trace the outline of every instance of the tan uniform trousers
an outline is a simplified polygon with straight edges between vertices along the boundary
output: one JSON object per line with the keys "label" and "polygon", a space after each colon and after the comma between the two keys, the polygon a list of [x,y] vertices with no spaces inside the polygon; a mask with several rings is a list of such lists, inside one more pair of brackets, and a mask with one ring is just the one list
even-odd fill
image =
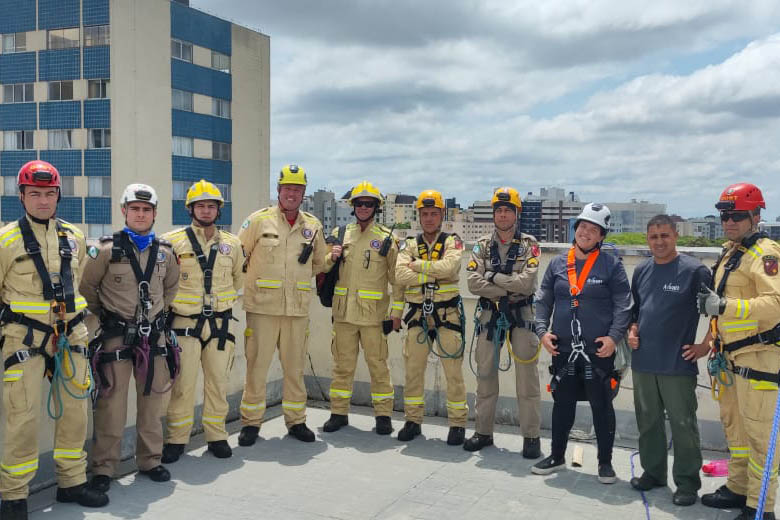
{"label": "tan uniform trousers", "polygon": [[[110,394],[106,397],[101,395],[97,401],[94,411],[94,440],[91,452],[93,473],[97,475],[113,476],[121,457],[121,442],[126,424],[128,397],[131,377],[135,377],[136,397],[136,463],[139,470],[146,471],[160,465],[163,445],[163,438],[161,418],[164,412],[163,405],[164,394],[156,393],[169,387],[170,375],[164,356],[154,356],[154,375],[151,393],[147,396],[143,395],[145,380],[136,376],[132,360],[114,361],[103,365],[102,369],[111,384]],[[125,348],[120,337],[107,339],[104,344],[104,352],[111,352]]]}
{"label": "tan uniform trousers", "polygon": [[[738,494],[747,495],[747,506],[756,508],[758,501],[777,397],[777,386],[772,390],[767,382],[758,383],[734,374],[734,385],[722,388],[720,396],[720,413],[731,455],[727,485],[731,491]],[[780,370],[780,355],[770,351],[759,351],[727,356],[738,366],[750,368],[765,372],[776,373]],[[778,460],[780,453],[775,451],[771,478],[765,505],[765,511],[773,511],[777,489]],[[755,388],[769,388],[764,391]]]}
{"label": "tan uniform trousers", "polygon": [[393,408],[394,390],[390,380],[389,368],[387,363],[388,351],[387,342],[380,326],[355,325],[343,322],[335,322],[333,326],[332,354],[334,360],[330,393],[332,414],[348,415],[356,366],[360,346],[363,347],[365,361],[368,367],[371,381],[371,395],[375,416],[390,416]]}
{"label": "tan uniform trousers", "polygon": [[[227,384],[234,357],[234,343],[226,339],[223,350],[218,350],[219,339],[212,339],[204,349],[198,338],[187,336],[177,336],[181,350],[181,368],[172,390],[166,418],[167,428],[165,442],[175,444],[188,444],[194,420],[195,394],[199,370],[202,368],[204,380],[204,394],[202,422],[207,442],[227,440],[228,436],[225,426],[225,421],[229,408],[227,400]],[[192,328],[196,326],[197,319],[177,316],[173,322],[172,328],[177,329]],[[205,321],[200,338],[208,338],[211,334],[209,322]],[[222,327],[222,318],[216,318],[217,327]]]}
{"label": "tan uniform trousers", "polygon": [[[535,438],[540,436],[540,400],[541,396],[537,354],[539,341],[535,334],[526,329],[514,328],[511,335],[511,344],[514,355],[522,360],[534,360],[526,363],[518,362],[517,358],[512,358],[515,374],[515,382],[520,432],[523,437]],[[476,417],[475,432],[485,435],[493,435],[495,414],[499,390],[499,376],[497,368],[499,360],[495,360],[495,350],[492,340],[487,340],[487,330],[483,330],[478,337],[475,355],[478,375],[475,409]]]}
{"label": "tan uniform trousers", "polygon": [[[462,371],[463,358],[461,333],[442,327],[438,329],[439,340],[427,342],[420,326],[408,329],[403,352],[405,363],[404,407],[405,419],[419,424],[423,423],[424,407],[424,392],[425,372],[429,360],[440,361],[445,375],[447,390],[447,413],[449,425],[453,427],[465,427],[468,414],[466,399],[466,391]],[[446,320],[459,326],[458,309],[447,309]],[[421,310],[411,318],[416,321],[420,318]],[[450,357],[459,352],[461,354],[456,358]],[[434,323],[429,323],[430,330],[433,330]],[[430,353],[431,347],[435,353]]]}
{"label": "tan uniform trousers", "polygon": [[278,348],[283,375],[282,406],[286,425],[288,429],[296,424],[305,423],[307,393],[305,388],[303,371],[306,354],[306,342],[308,331],[308,317],[275,316],[246,312],[246,319],[248,334],[245,344],[245,352],[247,363],[246,379],[240,407],[242,425],[260,427],[266,407],[266,386],[267,374],[275,352]]}
{"label": "tan uniform trousers", "polygon": [[[3,414],[4,440],[2,460],[0,467],[0,495],[3,500],[27,499],[29,491],[28,486],[38,468],[38,440],[45,361],[42,356],[33,356],[23,363],[16,364],[3,373]],[[62,415],[55,423],[54,458],[58,485],[64,488],[76,486],[86,482],[86,453],[83,449],[87,431],[88,417],[87,399],[77,399],[69,395],[67,391],[61,391],[62,409],[58,410],[55,405],[57,401],[53,396],[52,411]],[[73,352],[72,359],[75,366],[74,379],[83,385],[88,381],[88,362],[82,354]],[[21,338],[7,336],[3,349],[3,362],[19,350],[29,348],[22,344]],[[66,384],[75,395],[81,395],[85,391]],[[36,332],[34,346],[39,346],[42,339]]]}

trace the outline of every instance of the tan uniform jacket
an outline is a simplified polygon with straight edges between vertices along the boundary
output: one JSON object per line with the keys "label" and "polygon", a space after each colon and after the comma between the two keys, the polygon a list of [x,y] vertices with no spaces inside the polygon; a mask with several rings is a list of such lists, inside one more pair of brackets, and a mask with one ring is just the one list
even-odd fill
{"label": "tan uniform jacket", "polygon": [[[21,231],[16,221],[0,228],[0,298],[12,311],[23,314],[30,319],[50,325],[57,319],[52,310],[52,302],[43,300],[43,284],[32,259],[25,250]],[[85,237],[79,229],[71,224],[60,220],[62,226],[67,234],[73,256],[71,262],[76,312],[66,314],[65,318],[69,321],[88,306],[79,289],[79,284],[82,274],[80,263],[85,257],[86,248]],[[59,253],[59,242],[54,219],[50,220],[48,227],[26,218],[30,223],[34,235],[40,246],[44,261],[49,273],[60,273],[61,259]],[[3,334],[15,337],[25,337],[28,328],[19,324],[8,324],[3,327]],[[71,340],[83,343],[87,337],[86,326],[81,322],[71,334]],[[38,336],[42,332],[36,332],[36,346],[39,341]]]}
{"label": "tan uniform jacket", "polygon": [[[778,274],[778,262],[780,262],[780,245],[769,239],[763,238],[744,253],[736,270],[732,271],[728,278],[724,293],[727,303],[723,314],[717,320],[719,337],[725,343],[730,343],[771,329],[780,323],[780,274]],[[728,260],[737,250],[740,245],[730,241],[723,246],[726,252],[714,276],[714,285],[717,289],[724,274],[724,268]],[[761,350],[777,350],[776,346],[757,343],[737,350],[739,354]]]}
{"label": "tan uniform jacket", "polygon": [[172,243],[174,251],[180,264],[180,275],[178,291],[173,302],[173,312],[183,316],[200,314],[205,302],[211,304],[214,311],[219,312],[232,308],[238,296],[238,291],[243,285],[243,267],[244,257],[238,237],[226,231],[216,231],[210,240],[206,240],[203,228],[193,224],[192,228],[203,253],[208,261],[213,244],[218,244],[218,249],[213,268],[212,283],[210,295],[205,295],[204,279],[203,272],[184,228],[163,234],[162,238]]}
{"label": "tan uniform jacket", "polygon": [[[321,222],[312,214],[300,211],[292,228],[278,206],[272,206],[257,211],[250,215],[242,225],[238,236],[246,254],[248,265],[244,288],[244,311],[277,316],[307,316],[314,286],[311,278],[323,270],[326,247]],[[298,263],[298,259],[304,246],[313,242],[313,250],[305,264]]]}
{"label": "tan uniform jacket", "polygon": [[[343,243],[343,259],[339,266],[339,278],[335,288],[333,302],[333,317],[335,321],[350,323],[356,325],[379,325],[388,315],[388,308],[392,300],[392,317],[401,318],[404,303],[402,286],[395,287],[395,269],[399,247],[394,239],[386,257],[379,255],[384,239],[390,234],[390,229],[372,222],[363,232],[357,223],[351,223],[347,225]],[[324,257],[326,264],[326,271],[333,267],[333,262],[329,250]],[[334,237],[339,236],[337,227],[330,235]],[[394,285],[388,293],[388,283]]]}
{"label": "tan uniform jacket", "polygon": [[416,237],[410,237],[401,242],[401,247],[396,266],[396,284],[405,286],[404,296],[406,301],[413,303],[422,303],[425,298],[423,284],[436,282],[437,287],[433,292],[433,302],[447,301],[459,295],[459,274],[463,249],[463,243],[457,235],[453,234],[448,236],[444,243],[444,250],[438,259],[430,260],[431,256],[439,236],[431,243],[426,242],[428,250],[428,260],[421,259]]}
{"label": "tan uniform jacket", "polygon": [[[124,254],[119,262],[110,263],[113,236],[107,236],[100,239],[100,243],[95,250],[91,248],[84,265],[80,289],[88,303],[89,310],[99,317],[103,309],[118,314],[125,320],[135,319],[139,298],[138,283],[128,258]],[[162,311],[169,309],[176,294],[179,280],[179,266],[170,243],[160,239],[160,245],[151,278],[149,292],[152,303],[152,307],[148,315],[151,320]],[[134,244],[133,251],[138,259],[142,270],[145,270],[152,245],[139,254]]]}

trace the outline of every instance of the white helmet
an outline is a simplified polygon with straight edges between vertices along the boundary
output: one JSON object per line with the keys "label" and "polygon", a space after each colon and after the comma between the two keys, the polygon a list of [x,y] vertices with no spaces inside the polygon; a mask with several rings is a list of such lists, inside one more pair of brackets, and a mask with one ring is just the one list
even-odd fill
{"label": "white helmet", "polygon": [[145,184],[135,183],[127,186],[124,191],[121,197],[120,202],[121,207],[125,207],[129,202],[143,202],[151,204],[155,208],[157,207],[158,199],[156,192],[151,186]]}
{"label": "white helmet", "polygon": [[609,209],[606,205],[599,203],[588,203],[583,209],[576,219],[575,224],[575,229],[580,221],[587,221],[600,226],[605,234],[609,231],[609,222],[611,217],[611,213]]}

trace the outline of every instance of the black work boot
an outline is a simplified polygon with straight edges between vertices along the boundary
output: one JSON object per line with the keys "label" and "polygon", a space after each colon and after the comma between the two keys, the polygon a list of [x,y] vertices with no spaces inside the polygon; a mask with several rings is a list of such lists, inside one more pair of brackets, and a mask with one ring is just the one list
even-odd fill
{"label": "black work boot", "polygon": [[459,427],[451,426],[448,433],[447,444],[453,446],[458,446],[464,444],[465,434],[465,427]]}
{"label": "black work boot", "polygon": [[91,479],[88,485],[90,488],[100,493],[107,493],[110,488],[111,478],[106,475],[94,475]]}
{"label": "black work boot", "polygon": [[745,508],[747,496],[743,495],[740,495],[733,492],[724,484],[713,493],[705,494],[701,496],[701,503],[706,506],[715,508],[724,509]]}
{"label": "black work boot", "polygon": [[216,458],[230,458],[232,455],[232,450],[227,441],[225,440],[220,440],[218,441],[212,441],[208,442],[208,451],[212,453]]}
{"label": "black work boot", "polygon": [[27,507],[27,499],[18,499],[16,500],[3,500],[0,504],[0,520],[28,520]]}
{"label": "black work boot", "polygon": [[76,502],[85,507],[102,507],[108,504],[109,500],[108,496],[103,492],[98,491],[84,483],[76,486],[65,488],[58,487],[56,494],[56,501],[66,503]]}
{"label": "black work boot", "polygon": [[[734,520],[754,520],[757,512],[756,509],[746,506],[742,509],[742,513]],[[776,518],[774,512],[771,511],[767,512],[765,511],[762,516],[762,520],[775,520]]]}
{"label": "black work boot", "polygon": [[153,481],[158,482],[165,482],[170,480],[171,476],[169,471],[162,465],[159,465],[149,470],[139,470],[139,473],[148,477]]}
{"label": "black work boot", "polygon": [[399,432],[398,436],[398,440],[404,442],[413,440],[417,436],[421,434],[421,425],[412,421],[406,421],[403,427]]}
{"label": "black work boot", "polygon": [[482,448],[493,445],[493,435],[485,435],[475,432],[472,437],[465,441],[464,446],[463,445],[464,450],[472,452],[481,450]]}
{"label": "black work boot", "polygon": [[239,435],[238,442],[240,446],[252,446],[256,441],[258,437],[259,433],[259,427],[253,426],[244,426],[241,430]]}
{"label": "black work boot", "polygon": [[323,432],[333,432],[337,431],[341,428],[348,425],[348,416],[339,414],[331,414],[330,418],[324,423],[323,428]]}
{"label": "black work boot", "polygon": [[389,416],[376,416],[375,420],[376,422],[376,433],[380,435],[389,435],[393,430],[391,420]]}
{"label": "black work boot", "polygon": [[306,442],[315,442],[315,434],[307,427],[305,423],[300,423],[292,426],[289,430],[289,434],[301,441]]}
{"label": "black work boot", "polygon": [[523,443],[523,447],[522,454],[523,458],[530,459],[537,459],[542,457],[539,437],[531,438],[525,437]]}
{"label": "black work boot", "polygon": [[164,463],[173,463],[179,460],[185,449],[185,444],[174,444],[164,444],[162,453],[161,462]]}
{"label": "black work boot", "polygon": [[666,482],[662,482],[657,480],[647,472],[645,472],[639,477],[634,477],[630,479],[630,485],[635,489],[639,491],[649,491],[654,488],[659,487],[664,487],[667,485]]}

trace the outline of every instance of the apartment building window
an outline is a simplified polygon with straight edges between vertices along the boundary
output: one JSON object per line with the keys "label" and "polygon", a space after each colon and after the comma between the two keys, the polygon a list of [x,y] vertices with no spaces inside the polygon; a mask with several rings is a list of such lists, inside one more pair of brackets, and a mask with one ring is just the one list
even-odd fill
{"label": "apartment building window", "polygon": [[111,177],[91,176],[88,179],[88,197],[111,197]]}
{"label": "apartment building window", "polygon": [[74,28],[51,30],[47,31],[47,37],[48,49],[62,49],[78,47],[79,46],[80,36],[79,27]]}
{"label": "apartment building window", "polygon": [[212,115],[224,118],[231,118],[231,105],[230,101],[217,98],[212,98]]}
{"label": "apartment building window", "polygon": [[96,239],[104,236],[111,235],[113,231],[111,224],[88,224],[88,237]]}
{"label": "apartment building window", "polygon": [[213,142],[212,145],[212,158],[216,160],[227,161],[231,161],[231,146],[229,143]]}
{"label": "apartment building window", "polygon": [[7,151],[28,150],[34,149],[33,136],[33,131],[6,131],[4,134],[4,138],[3,149]]}
{"label": "apartment building window", "polygon": [[60,180],[61,182],[61,195],[64,197],[70,197],[75,196],[75,178],[71,176],[61,176]]}
{"label": "apartment building window", "polygon": [[110,80],[106,79],[99,79],[95,80],[88,80],[88,98],[92,99],[99,98],[106,98],[110,97],[109,88],[110,84]]}
{"label": "apartment building window", "polygon": [[18,195],[19,193],[16,176],[3,176],[4,186],[4,195],[7,196]]}
{"label": "apartment building window", "polygon": [[226,73],[230,73],[231,64],[231,60],[230,56],[212,50],[211,60],[211,64],[212,68]]}
{"label": "apartment building window", "polygon": [[2,34],[2,53],[9,53],[24,52],[26,49],[26,32],[22,32],[18,33]]}
{"label": "apartment building window", "polygon": [[172,105],[173,109],[188,111],[193,112],[193,93],[176,89],[172,89]]}
{"label": "apartment building window", "polygon": [[171,42],[171,52],[172,58],[178,59],[189,62],[192,62],[192,44],[181,41],[180,40],[172,39]]}
{"label": "apartment building window", "polygon": [[193,156],[194,143],[193,138],[184,137],[180,136],[174,136],[172,141],[173,145],[172,150],[173,155],[191,157]]}
{"label": "apartment building window", "polygon": [[190,184],[185,181],[172,181],[172,200],[186,200],[186,193],[189,188]]}
{"label": "apartment building window", "polygon": [[15,103],[34,102],[34,94],[33,83],[20,83],[18,84],[9,84],[3,85],[3,103]]}
{"label": "apartment building window", "polygon": [[225,202],[228,202],[232,200],[231,197],[231,185],[229,184],[215,184],[216,186],[220,191]]}
{"label": "apartment building window", "polygon": [[52,150],[72,149],[72,130],[48,130],[48,148]]}
{"label": "apartment building window", "polygon": [[49,83],[49,101],[72,100],[73,98],[73,81],[53,81]]}
{"label": "apartment building window", "polygon": [[84,27],[84,45],[85,47],[110,45],[110,32],[109,25],[100,25],[96,26],[90,26]]}
{"label": "apartment building window", "polygon": [[88,129],[88,148],[111,148],[111,129]]}

